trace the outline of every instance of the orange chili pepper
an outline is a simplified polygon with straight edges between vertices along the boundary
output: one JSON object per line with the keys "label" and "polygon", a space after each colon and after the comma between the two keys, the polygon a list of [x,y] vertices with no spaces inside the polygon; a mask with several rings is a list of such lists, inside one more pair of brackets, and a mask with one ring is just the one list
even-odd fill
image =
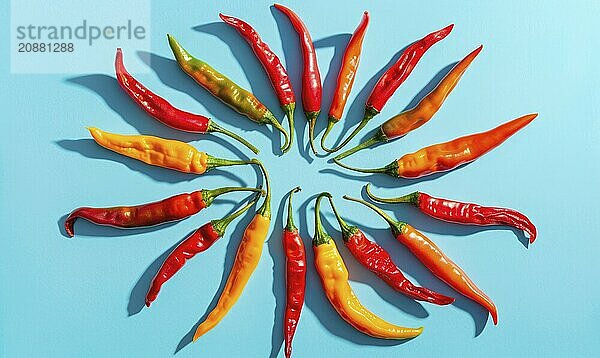
{"label": "orange chili pepper", "polygon": [[217,167],[224,166],[252,164],[252,161],[232,160],[212,157],[204,152],[200,152],[194,147],[189,144],[175,140],[164,139],[159,137],[140,135],[123,135],[106,132],[94,127],[88,128],[95,142],[105,148],[117,153],[146,163],[152,165],[188,173],[202,174]]}
{"label": "orange chili pepper", "polygon": [[337,79],[337,85],[334,93],[329,112],[328,125],[321,139],[321,145],[322,149],[328,152],[333,152],[333,150],[326,147],[324,143],[326,138],[336,123],[340,121],[349,95],[353,86],[360,60],[363,41],[369,21],[369,15],[366,10],[363,15],[362,20],[349,41],[342,59],[342,64]]}
{"label": "orange chili pepper", "polygon": [[491,130],[458,138],[448,142],[432,145],[405,155],[393,162],[381,168],[367,169],[357,168],[346,165],[334,158],[335,163],[347,169],[364,173],[383,173],[394,177],[411,178],[417,178],[439,172],[449,171],[459,166],[473,161],[501,144],[507,139],[532,121],[537,117],[537,113],[523,116],[503,124]]}
{"label": "orange chili pepper", "polygon": [[384,122],[372,137],[352,148],[334,157],[338,160],[342,159],[358,151],[379,143],[386,142],[399,138],[416,129],[429,121],[441,107],[447,97],[455,87],[466,70],[475,58],[481,51],[484,46],[480,46],[458,62],[452,69],[429,94],[422,98],[416,106],[393,117]]}
{"label": "orange chili pepper", "polygon": [[215,308],[211,311],[207,317],[197,328],[193,338],[194,341],[217,325],[225,316],[241,296],[242,292],[254,271],[258,265],[262,252],[264,243],[267,236],[270,224],[271,214],[270,199],[271,201],[271,192],[269,183],[268,174],[262,163],[254,159],[251,163],[259,165],[264,175],[267,194],[263,203],[246,229],[238,248],[231,272]]}

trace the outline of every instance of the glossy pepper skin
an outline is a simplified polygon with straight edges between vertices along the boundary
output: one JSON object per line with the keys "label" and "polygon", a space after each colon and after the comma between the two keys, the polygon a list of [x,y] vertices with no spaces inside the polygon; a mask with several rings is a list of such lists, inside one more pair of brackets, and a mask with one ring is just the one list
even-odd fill
{"label": "glossy pepper skin", "polygon": [[195,341],[218,324],[238,300],[251,276],[258,265],[269,229],[271,217],[271,209],[270,205],[271,195],[270,186],[267,172],[262,163],[255,159],[253,163],[259,165],[264,175],[266,188],[266,195],[263,203],[246,229],[240,242],[232,268],[223,290],[215,307],[208,315],[206,319],[197,327],[193,339]]}
{"label": "glossy pepper skin", "polygon": [[293,193],[300,191],[300,186],[289,192],[287,224],[283,231],[282,241],[286,259],[286,303],[284,321],[285,358],[291,357],[292,349],[292,341],[297,327],[304,302],[306,279],[306,256],[304,244],[294,223],[293,218],[292,199]]}
{"label": "glossy pepper skin", "polygon": [[239,113],[260,124],[270,124],[282,133],[286,139],[282,149],[287,147],[289,139],[288,134],[269,109],[263,104],[251,93],[238,85],[203,61],[194,57],[185,50],[171,35],[167,35],[170,46],[175,58],[182,70],[196,81],[197,83],[223,102]]}
{"label": "glossy pepper skin", "polygon": [[289,77],[285,68],[279,58],[261,38],[254,28],[243,20],[230,16],[219,14],[220,18],[227,24],[233,27],[247,42],[264,69],[268,76],[282,108],[288,119],[290,140],[288,146],[282,150],[285,152],[290,150],[294,137],[294,124],[295,96]]}
{"label": "glossy pepper skin", "polygon": [[106,132],[94,127],[89,127],[88,129],[96,143],[105,148],[122,155],[147,163],[147,164],[188,173],[202,174],[217,167],[224,166],[252,164],[250,161],[234,160],[230,160],[212,157],[204,152],[200,152],[194,147],[189,144],[175,140],[164,139],[159,137],[140,135],[123,135]]}
{"label": "glossy pepper skin", "polygon": [[65,230],[70,237],[74,237],[74,223],[79,218],[85,219],[95,224],[115,227],[120,228],[136,228],[153,226],[169,222],[181,220],[193,215],[211,205],[215,198],[223,194],[236,191],[260,191],[260,189],[253,188],[233,187],[225,187],[211,190],[205,189],[173,196],[160,201],[134,206],[124,206],[103,208],[81,207],[72,211],[65,221]]}
{"label": "glossy pepper skin", "polygon": [[151,91],[129,74],[124,65],[122,51],[119,47],[116,52],[115,65],[115,71],[117,80],[122,89],[130,96],[135,103],[147,113],[160,122],[172,128],[183,131],[203,134],[213,132],[222,133],[238,141],[258,155],[259,150],[243,138],[230,131],[223,128],[207,117],[200,115],[184,111],[176,108],[163,98],[157,95]]}
{"label": "glossy pepper skin", "polygon": [[366,185],[366,193],[372,200],[384,203],[407,203],[417,207],[424,213],[434,218],[445,221],[460,224],[486,226],[491,225],[507,225],[524,231],[529,237],[529,242],[533,243],[537,236],[537,229],[527,216],[515,210],[506,208],[482,206],[478,204],[461,202],[429,196],[429,194],[417,191],[397,198],[383,198],[373,195],[370,189],[370,184]]}
{"label": "glossy pepper skin", "polygon": [[317,60],[316,53],[309,31],[298,15],[288,8],[279,4],[274,4],[275,8],[284,13],[299,36],[303,61],[302,88],[302,99],[303,109],[309,125],[309,138],[312,150],[316,154],[316,149],[314,145],[314,127],[321,110],[322,92],[322,87],[320,73]]}
{"label": "glossy pepper skin", "polygon": [[446,305],[454,302],[454,298],[446,296],[423,287],[416,286],[406,278],[390,257],[389,253],[381,246],[367,238],[362,231],[355,226],[350,226],[340,217],[335,206],[332,198],[328,197],[332,208],[342,232],[342,237],[345,245],[358,262],[377,276],[393,289],[413,299],[440,305]]}
{"label": "glossy pepper skin", "polygon": [[468,67],[481,51],[484,46],[480,46],[458,62],[452,69],[429,94],[422,98],[420,102],[413,108],[391,118],[382,124],[372,137],[352,148],[334,157],[338,160],[342,159],[358,151],[379,143],[386,142],[399,138],[416,129],[429,121],[441,107],[447,97],[457,84]]}
{"label": "glossy pepper skin", "polygon": [[431,240],[408,224],[394,220],[379,208],[362,200],[344,196],[345,199],[358,202],[372,209],[385,220],[390,226],[392,232],[398,241],[407,247],[413,254],[420,261],[437,277],[466,297],[476,302],[488,310],[496,326],[498,320],[497,311],[496,307],[490,298],[480,289],[475,284],[459,266],[455,263]]}
{"label": "glossy pepper skin", "polygon": [[343,56],[340,70],[338,74],[336,87],[333,96],[328,116],[328,125],[321,139],[321,148],[328,152],[334,151],[326,147],[324,143],[327,136],[335,124],[341,120],[345,106],[351,91],[359,65],[363,41],[369,21],[369,13],[365,11],[361,21],[350,39]]}
{"label": "glossy pepper skin", "polygon": [[452,24],[442,29],[431,33],[407,47],[395,64],[390,67],[379,79],[372,91],[366,102],[365,111],[363,118],[357,127],[352,131],[350,135],[331,151],[336,151],[342,148],[360,132],[374,116],[380,113],[384,106],[394,93],[409,76],[422,57],[432,46],[446,37],[452,30],[454,25]]}
{"label": "glossy pepper skin", "polygon": [[153,279],[145,299],[146,306],[150,307],[151,303],[156,299],[163,284],[176,274],[185,264],[189,259],[211,247],[217,240],[223,236],[228,225],[236,218],[246,212],[249,208],[255,204],[258,199],[258,197],[247,205],[230,215],[218,220],[213,220],[205,224],[196,230],[179,244],[168,256]]}
{"label": "glossy pepper skin", "polygon": [[315,236],[313,240],[313,248],[315,256],[315,266],[327,298],[334,308],[343,319],[359,331],[373,337],[387,339],[411,339],[421,334],[423,327],[417,328],[410,328],[393,325],[385,321],[370,311],[361,304],[349,284],[348,279],[349,275],[346,267],[333,239],[325,232],[321,224],[320,213],[320,205],[321,199],[329,194],[323,193],[318,196],[315,207]]}
{"label": "glossy pepper skin", "polygon": [[451,170],[475,160],[501,144],[507,139],[535,119],[538,114],[529,114],[505,123],[491,130],[458,138],[448,142],[432,145],[421,149],[413,153],[407,154],[384,167],[372,169],[364,169],[351,167],[340,162],[334,158],[335,163],[347,169],[365,173],[383,173],[391,176],[412,179],[432,174]]}

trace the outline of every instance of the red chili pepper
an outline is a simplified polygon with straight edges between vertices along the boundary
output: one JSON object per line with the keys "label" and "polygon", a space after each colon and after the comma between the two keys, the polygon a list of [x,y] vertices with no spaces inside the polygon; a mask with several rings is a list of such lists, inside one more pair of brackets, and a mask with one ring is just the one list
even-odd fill
{"label": "red chili pepper", "polygon": [[74,237],[74,223],[79,217],[98,225],[111,226],[119,228],[135,228],[151,226],[184,219],[197,213],[203,209],[211,205],[215,198],[222,194],[237,191],[262,191],[261,189],[236,187],[224,187],[222,188],[207,190],[205,189],[183,194],[173,196],[160,201],[134,206],[126,206],[103,208],[82,207],[74,210],[65,220],[65,230],[70,237]]}
{"label": "red chili pepper", "polygon": [[122,89],[147,113],[162,123],[170,127],[183,131],[203,134],[213,132],[222,133],[238,141],[257,154],[260,153],[258,149],[243,138],[228,130],[218,125],[208,117],[184,111],[174,107],[168,101],[152,92],[128,73],[124,65],[122,52],[121,48],[117,48],[115,63],[116,78]]}
{"label": "red chili pepper", "polygon": [[167,281],[184,266],[186,262],[197,254],[206,250],[212,246],[217,240],[223,236],[228,225],[236,218],[243,214],[252,206],[256,203],[261,194],[259,194],[254,200],[242,208],[228,216],[218,220],[213,220],[205,224],[196,230],[176,247],[168,256],[153,279],[145,299],[146,306],[150,307],[151,303],[156,299],[163,284]]}
{"label": "red chili pepper", "polygon": [[515,210],[506,208],[482,206],[478,204],[461,202],[445,199],[433,197],[425,193],[417,191],[397,198],[383,198],[373,195],[370,189],[370,184],[366,185],[366,193],[372,200],[384,203],[406,203],[411,204],[417,207],[424,213],[437,219],[449,222],[462,224],[486,226],[493,225],[507,225],[524,231],[529,237],[529,242],[533,244],[537,235],[537,230],[533,223],[523,214]]}
{"label": "red chili pepper", "polygon": [[395,64],[386,71],[379,79],[366,102],[365,111],[363,118],[359,124],[348,137],[337,146],[331,150],[336,151],[343,147],[362,130],[373,117],[379,114],[389,99],[399,87],[409,76],[426,51],[438,42],[445,38],[452,30],[454,25],[452,24],[444,28],[435,32],[431,33],[407,47]]}
{"label": "red chili pepper", "polygon": [[432,91],[422,98],[416,106],[389,119],[383,123],[373,136],[352,148],[345,151],[335,157],[338,161],[358,151],[379,143],[384,143],[401,137],[418,128],[429,121],[441,107],[447,97],[457,84],[468,67],[481,51],[484,46],[480,46],[470,53],[453,67],[451,71],[446,75]]}
{"label": "red chili pepper", "polygon": [[393,219],[375,205],[369,203],[359,199],[344,196],[345,199],[361,203],[374,211],[388,223],[393,234],[399,242],[406,246],[434,275],[446,283],[458,292],[470,299],[478,303],[488,310],[492,317],[495,326],[498,321],[497,310],[491,299],[480,289],[475,284],[460,267],[447,256],[442,251],[434,242],[405,222],[401,222]]}
{"label": "red chili pepper", "polygon": [[319,115],[321,110],[322,90],[321,80],[317,60],[316,53],[309,31],[298,15],[294,13],[291,9],[279,4],[273,5],[288,17],[292,25],[300,38],[304,63],[302,79],[302,100],[304,112],[309,124],[309,138],[312,150],[315,154],[317,153],[314,144],[314,128],[316,120]]}
{"label": "red chili pepper", "polygon": [[283,150],[285,152],[289,150],[293,142],[294,134],[294,122],[295,98],[292,86],[285,68],[276,54],[270,48],[267,44],[263,42],[259,35],[252,26],[240,19],[222,14],[218,14],[224,22],[236,29],[251,47],[254,53],[266,72],[271,82],[271,84],[279,100],[282,110],[285,112],[288,119],[290,135],[290,141],[288,147]]}
{"label": "red chili pepper", "polygon": [[454,298],[449,297],[423,287],[416,286],[406,278],[393,261],[388,252],[382,247],[376,243],[368,239],[358,227],[348,225],[340,216],[337,211],[331,196],[328,196],[330,203],[342,232],[342,237],[345,245],[361,265],[375,274],[396,291],[416,300],[426,301],[434,304],[443,305],[447,305],[454,302]]}
{"label": "red chili pepper", "polygon": [[501,144],[511,136],[535,119],[538,114],[529,114],[505,123],[488,131],[457,138],[451,141],[432,145],[421,149],[413,153],[406,154],[400,158],[385,166],[380,168],[369,169],[355,168],[344,164],[333,158],[334,162],[344,168],[363,173],[383,173],[391,176],[405,178],[417,178],[432,174],[451,170],[475,160]]}
{"label": "red chili pepper", "polygon": [[300,191],[300,186],[289,192],[288,213],[287,224],[283,231],[283,246],[286,257],[286,300],[284,333],[285,341],[285,358],[291,357],[292,347],[292,342],[299,320],[304,301],[306,278],[306,256],[304,244],[294,223],[293,218],[292,199],[293,193]]}
{"label": "red chili pepper", "polygon": [[336,89],[335,89],[328,116],[328,125],[321,139],[321,145],[322,149],[328,152],[333,151],[324,145],[325,140],[335,124],[340,121],[355,79],[357,70],[359,65],[362,48],[362,44],[369,21],[369,15],[366,10],[363,15],[362,20],[349,41],[342,59],[342,64],[338,73]]}

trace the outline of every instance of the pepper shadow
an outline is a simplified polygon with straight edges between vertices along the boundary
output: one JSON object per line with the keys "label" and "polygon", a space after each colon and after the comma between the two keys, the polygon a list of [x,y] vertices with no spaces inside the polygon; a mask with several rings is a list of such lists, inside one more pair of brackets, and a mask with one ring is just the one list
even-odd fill
{"label": "pepper shadow", "polygon": [[[337,79],[346,47],[352,35],[353,34],[337,34],[314,41],[314,46],[317,48],[322,48],[333,47],[334,53],[329,63],[329,67],[324,80],[322,89],[324,94],[331,94],[323,96],[322,106],[322,110],[315,127],[315,137],[318,137],[319,134],[324,131],[328,123],[328,111],[331,105],[334,93],[337,83]],[[329,155],[329,153],[320,153],[318,157],[325,157]]]}
{"label": "pepper shadow", "polygon": [[286,205],[286,201],[289,195],[284,195],[279,203],[277,213],[274,222],[274,228],[267,242],[269,253],[273,261],[273,273],[272,290],[275,300],[274,319],[271,337],[271,351],[269,357],[276,358],[284,341],[284,320],[286,301],[286,260],[282,242],[283,228],[285,224],[284,220]]}
{"label": "pepper shadow", "polygon": [[[185,173],[147,164],[142,162],[116,153],[99,146],[93,139],[77,139],[75,140],[61,140],[54,142],[59,146],[64,149],[78,153],[88,158],[113,161],[123,164],[131,170],[142,173],[159,182],[176,183],[196,179],[200,175],[189,173]],[[240,187],[248,185],[242,178],[228,171],[219,169],[214,169],[202,175],[204,176],[220,175],[238,183]]]}
{"label": "pepper shadow", "polygon": [[[215,118],[216,123],[224,122],[242,131],[252,131],[257,130],[269,138],[273,138],[273,130],[263,125],[259,125],[229,107],[195,82],[192,78],[182,71],[176,61],[156,54],[144,51],[137,51],[138,57],[150,67],[156,74],[161,82],[174,89],[187,94],[195,100],[203,105],[210,114]],[[275,152],[279,153],[279,148],[274,140],[272,147]],[[234,132],[239,134],[239,130]]]}
{"label": "pepper shadow", "polygon": [[[360,228],[389,252],[394,261],[401,270],[414,278],[422,286],[451,297],[455,298],[454,306],[470,314],[474,323],[474,336],[476,337],[483,332],[488,320],[488,311],[477,303],[463,296],[445,283],[433,275],[405,246],[397,242],[391,245],[389,241],[396,241],[389,228],[382,229],[363,226]],[[363,199],[369,200],[363,192]],[[401,216],[399,220],[405,220]]]}
{"label": "pepper shadow", "polygon": [[303,70],[303,59],[300,47],[298,36],[287,17],[273,6],[270,9],[278,28],[284,54],[286,69],[293,87],[296,99],[296,109],[294,113],[297,142],[300,154],[308,163],[312,163],[314,159],[311,155],[311,151],[308,140],[308,129],[307,122],[304,115],[301,98],[302,88],[302,82],[301,78]]}
{"label": "pepper shadow", "polygon": [[[251,208],[250,211],[249,209],[250,214],[246,213],[237,224],[235,228],[229,236],[229,240],[226,249],[224,264],[224,268],[219,287],[204,314],[182,338],[178,344],[173,354],[175,355],[189,344],[193,342],[193,337],[198,326],[206,319],[209,314],[215,307],[223,291],[225,285],[230,274],[237,252],[238,247],[240,243],[246,228],[251,221],[254,215]],[[255,172],[258,178],[260,178],[257,186],[261,184],[264,188],[264,179],[259,169],[255,167]],[[263,205],[259,201],[258,205]],[[231,238],[237,238],[234,240]]]}
{"label": "pepper shadow", "polygon": [[[458,62],[458,61],[446,66],[439,71],[412,99],[408,104],[400,113],[404,112],[413,108],[427,95],[436,88],[443,79],[454,67]],[[378,127],[365,134],[360,141],[360,143],[372,137],[379,131],[380,127]],[[404,135],[402,137],[396,138],[389,142],[381,142],[371,146],[366,150],[371,150],[383,145],[402,139]]]}
{"label": "pepper shadow", "polygon": [[[376,205],[385,210],[392,211],[398,219],[409,223],[420,231],[431,233],[449,235],[463,237],[486,231],[512,231],[520,243],[527,249],[529,245],[529,241],[522,230],[510,227],[499,225],[484,226],[470,225],[466,225],[439,220],[423,213],[415,206],[408,204],[389,204],[376,202]],[[408,190],[403,193],[391,194],[385,197],[401,196],[400,195],[408,194]],[[365,199],[372,202],[365,194]]]}
{"label": "pepper shadow", "polygon": [[[360,345],[394,346],[404,344],[410,340],[384,340],[368,336],[356,330],[341,318],[331,305],[324,294],[320,279],[314,268],[314,254],[308,253],[312,245],[312,235],[307,231],[308,224],[307,217],[308,213],[314,214],[313,208],[309,211],[309,204],[314,204],[314,200],[319,194],[315,194],[304,201],[299,207],[300,219],[299,231],[307,249],[307,267],[306,287],[305,304],[315,315],[321,324],[332,333],[339,337]],[[353,267],[352,271],[357,271]]]}
{"label": "pepper shadow", "polygon": [[146,134],[150,134],[161,137],[170,138],[175,138],[182,141],[189,142],[198,139],[203,135],[184,132],[176,130],[162,124],[149,115],[142,109],[123,91],[115,78],[104,74],[94,74],[68,78],[66,82],[86,88],[98,94],[111,109],[115,112],[126,122],[135,128],[139,133]]}

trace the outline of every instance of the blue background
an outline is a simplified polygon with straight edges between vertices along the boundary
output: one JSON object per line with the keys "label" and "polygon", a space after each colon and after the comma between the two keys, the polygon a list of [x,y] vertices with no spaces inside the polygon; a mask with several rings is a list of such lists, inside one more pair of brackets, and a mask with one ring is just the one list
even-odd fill
{"label": "blue background", "polygon": [[[306,303],[294,343],[296,357],[482,356],[592,356],[600,347],[597,322],[600,315],[598,275],[598,200],[599,79],[596,16],[600,10],[598,2],[576,2],[567,7],[562,2],[508,1],[483,4],[429,1],[425,3],[386,1],[364,3],[340,1],[307,1],[291,3],[313,34],[326,95],[332,91],[344,46],[366,8],[373,16],[364,44],[363,55],[344,123],[334,130],[332,139],[359,120],[366,97],[382,70],[406,45],[434,30],[455,22],[453,34],[431,49],[368,129],[410,106],[433,86],[449,67],[481,43],[485,47],[433,120],[401,140],[348,158],[347,163],[376,167],[423,146],[491,128],[524,113],[541,113],[533,123],[480,160],[452,172],[420,180],[401,180],[380,176],[355,176],[307,153],[302,111],[296,110],[298,140],[289,154],[277,158],[278,141],[270,142],[271,128],[256,126],[212,98],[176,67],[164,36],[170,31],[185,47],[252,91],[281,118],[278,103],[260,66],[236,32],[218,21],[218,11],[240,17],[252,24],[287,65],[299,100],[301,63],[296,36],[286,19],[266,2],[229,1],[208,5],[190,0],[175,5],[152,3],[152,53],[125,53],[125,63],[144,60],[151,70],[138,78],[149,87],[184,109],[208,114],[258,143],[273,180],[273,224],[260,264],[237,304],[217,327],[194,344],[188,344],[198,320],[212,307],[232,262],[240,236],[250,216],[231,226],[225,238],[187,264],[165,287],[151,309],[141,308],[148,283],[169,251],[193,229],[230,211],[243,194],[225,195],[214,206],[183,222],[147,230],[123,231],[77,222],[75,239],[67,239],[61,229],[65,215],[75,207],[143,203],[194,189],[256,183],[257,173],[248,167],[236,167],[197,177],[151,167],[116,155],[95,145],[83,126],[92,125],[114,132],[151,134],[188,141],[215,155],[230,158],[252,154],[222,136],[197,136],[169,130],[143,113],[120,90],[111,74],[11,75],[7,41],[2,48],[0,81],[2,112],[0,139],[0,355],[9,357],[140,356],[281,356],[284,295],[283,256],[280,238],[284,194],[298,184],[304,189],[296,198],[296,220],[307,245],[313,233],[312,198],[318,191],[331,190],[344,217],[359,222],[364,231],[387,249],[402,269],[420,284],[457,297],[457,303],[446,308],[415,302],[393,291],[356,263],[341,243],[328,207],[323,211],[351,274],[352,286],[365,305],[394,324],[426,327],[421,337],[402,343],[373,339],[358,332],[341,320],[326,301],[314,271],[310,245]],[[499,310],[499,326],[493,326],[485,311],[441,283],[391,237],[385,224],[365,208],[338,198],[345,193],[357,196],[368,180],[379,195],[396,195],[420,190],[439,196],[519,209],[529,215],[539,229],[538,241],[527,250],[522,234],[511,229],[466,227],[435,221],[408,207],[385,207],[427,234],[494,300]],[[325,96],[318,131],[324,127],[330,97]],[[7,24],[8,4],[3,2],[0,22]]]}

